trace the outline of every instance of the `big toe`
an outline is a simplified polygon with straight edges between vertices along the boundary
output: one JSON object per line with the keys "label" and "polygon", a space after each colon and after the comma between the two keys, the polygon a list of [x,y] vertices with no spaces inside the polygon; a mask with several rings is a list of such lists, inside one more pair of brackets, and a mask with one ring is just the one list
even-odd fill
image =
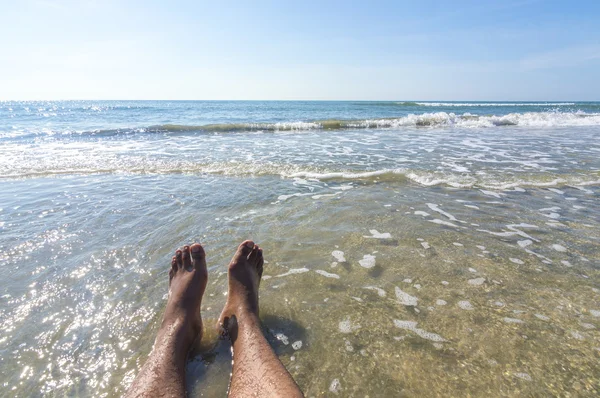
{"label": "big toe", "polygon": [[232,263],[238,263],[248,259],[248,257],[254,248],[254,242],[250,240],[246,240],[239,245],[237,250],[233,258]]}
{"label": "big toe", "polygon": [[195,269],[202,269],[206,267],[205,254],[205,252],[201,244],[197,243],[193,243],[195,244],[191,245],[190,250],[192,261],[192,265],[193,265]]}
{"label": "big toe", "polygon": [[258,245],[254,245],[254,246],[249,255],[248,256],[248,260],[250,264],[256,267],[258,264],[259,253],[260,249]]}

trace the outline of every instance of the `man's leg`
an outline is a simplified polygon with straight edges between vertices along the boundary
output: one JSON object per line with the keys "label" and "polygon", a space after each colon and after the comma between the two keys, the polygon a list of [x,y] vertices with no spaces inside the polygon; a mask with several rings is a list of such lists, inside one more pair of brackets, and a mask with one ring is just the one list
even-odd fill
{"label": "man's leg", "polygon": [[127,393],[127,397],[150,397],[154,396],[185,397],[185,365],[187,354],[196,336],[201,337],[202,329],[202,323],[200,313],[201,300],[204,293],[207,281],[207,271],[204,251],[201,245],[197,243],[176,251],[176,255],[172,259],[172,265],[169,275],[169,297],[162,324],[156,338],[152,352]]}
{"label": "man's leg", "polygon": [[227,302],[219,320],[219,326],[230,336],[233,347],[233,371],[229,394],[232,397],[303,397],[302,393],[293,379],[275,354],[263,335],[258,316],[258,290],[264,262],[261,249],[251,241],[245,241],[238,248],[229,266],[229,289]]}

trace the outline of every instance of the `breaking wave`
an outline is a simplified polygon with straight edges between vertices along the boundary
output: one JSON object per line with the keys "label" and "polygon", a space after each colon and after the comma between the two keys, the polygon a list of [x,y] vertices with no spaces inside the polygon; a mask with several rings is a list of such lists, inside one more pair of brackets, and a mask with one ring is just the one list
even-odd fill
{"label": "breaking wave", "polygon": [[280,122],[276,123],[233,123],[194,125],[165,124],[146,127],[98,130],[78,132],[72,131],[56,132],[48,130],[37,132],[25,132],[12,130],[0,133],[0,137],[22,137],[30,135],[92,135],[105,136],[127,134],[152,133],[169,133],[173,134],[191,132],[220,133],[243,132],[294,132],[324,130],[367,129],[425,128],[448,127],[471,128],[488,128],[508,126],[535,127],[564,127],[587,126],[600,126],[600,113],[579,112],[536,112],[512,113],[500,116],[492,115],[476,115],[465,113],[460,115],[446,112],[433,112],[418,114],[411,114],[396,118],[388,118],[353,120],[332,119],[328,120]]}
{"label": "breaking wave", "polygon": [[461,115],[444,112],[437,112],[433,113],[413,114],[397,118],[389,118],[354,120],[342,120],[334,119],[328,120],[267,123],[210,124],[197,126],[168,124],[149,127],[143,130],[150,132],[181,132],[194,131],[217,132],[268,131],[294,131],[327,130],[360,129],[384,129],[404,127],[437,127],[450,126],[474,128],[479,127],[520,126],[537,127],[586,126],[600,125],[600,113],[570,112],[540,112],[512,113],[501,116],[490,115],[484,116],[465,113]]}
{"label": "breaking wave", "polygon": [[400,104],[405,105],[413,104],[419,106],[442,107],[521,107],[532,106],[536,107],[545,106],[573,106],[578,103],[572,102],[514,102],[512,103],[504,102],[443,102],[404,102]]}
{"label": "breaking wave", "polygon": [[83,157],[62,162],[40,162],[24,164],[19,167],[0,167],[0,179],[13,179],[34,178],[67,175],[96,175],[100,174],[149,175],[182,174],[215,175],[244,178],[251,177],[275,177],[289,179],[317,180],[322,182],[351,181],[358,183],[380,182],[403,183],[415,183],[421,186],[446,186],[456,188],[482,188],[496,190],[504,190],[517,187],[552,187],[569,186],[582,187],[592,185],[600,185],[600,174],[592,172],[585,175],[569,175],[552,173],[511,176],[501,173],[482,176],[471,174],[433,171],[405,168],[370,170],[338,170],[321,167],[304,166],[289,164],[264,163],[212,162],[203,164],[190,161],[170,161],[135,158],[125,159],[95,158]]}

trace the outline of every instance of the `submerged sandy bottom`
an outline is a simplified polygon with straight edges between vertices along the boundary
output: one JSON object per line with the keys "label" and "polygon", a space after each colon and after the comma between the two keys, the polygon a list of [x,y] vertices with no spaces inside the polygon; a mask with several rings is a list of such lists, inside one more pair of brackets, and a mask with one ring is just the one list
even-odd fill
{"label": "submerged sandy bottom", "polygon": [[597,187],[514,188],[509,191],[423,187],[404,183],[372,182],[335,183],[267,177],[243,179],[211,176],[110,176],[16,180],[4,183],[0,216],[0,266],[6,276],[1,283],[0,371],[5,376],[0,395],[23,396],[50,395],[120,396],[132,381],[151,348],[166,303],[168,262],[176,247],[192,241],[202,241],[208,254],[209,282],[202,308],[206,330],[204,347],[197,347],[188,364],[188,383],[193,396],[220,396],[226,392],[232,362],[227,345],[217,342],[212,327],[226,299],[226,265],[240,240],[252,238],[264,248],[266,263],[261,289],[261,314],[268,337],[283,362],[307,396],[505,396],[594,395],[600,393],[600,249],[600,205]]}

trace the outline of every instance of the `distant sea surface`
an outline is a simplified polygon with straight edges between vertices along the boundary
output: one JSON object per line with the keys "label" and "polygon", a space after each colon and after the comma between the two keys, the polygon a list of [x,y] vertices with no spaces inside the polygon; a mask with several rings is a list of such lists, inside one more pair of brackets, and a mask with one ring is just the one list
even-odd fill
{"label": "distant sea surface", "polygon": [[455,102],[119,101],[5,101],[0,103],[0,336],[0,396],[120,396],[127,389],[149,353],[165,307],[170,259],[177,247],[197,240],[206,247],[210,279],[202,306],[206,340],[190,354],[186,377],[191,396],[225,395],[232,361],[228,349],[213,330],[227,292],[226,266],[240,241],[250,238],[263,247],[267,263],[261,289],[261,315],[269,341],[307,396],[597,396],[600,389],[600,102]]}

